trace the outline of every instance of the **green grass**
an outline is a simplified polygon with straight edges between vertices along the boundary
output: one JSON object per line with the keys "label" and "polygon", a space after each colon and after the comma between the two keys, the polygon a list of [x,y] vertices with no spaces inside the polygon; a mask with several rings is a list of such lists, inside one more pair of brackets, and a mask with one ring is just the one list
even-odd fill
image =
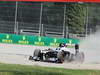
{"label": "green grass", "polygon": [[41,67],[37,66],[29,66],[19,65],[5,64],[0,64],[0,75],[100,75],[100,70],[74,70],[70,69],[56,68]]}

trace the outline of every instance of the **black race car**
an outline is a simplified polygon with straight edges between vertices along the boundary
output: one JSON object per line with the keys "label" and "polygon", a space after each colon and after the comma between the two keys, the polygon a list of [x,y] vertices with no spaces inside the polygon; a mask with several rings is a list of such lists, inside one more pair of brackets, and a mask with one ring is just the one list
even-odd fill
{"label": "black race car", "polygon": [[[84,60],[84,53],[83,52],[79,52],[79,50],[75,48],[76,52],[74,53],[69,52],[71,51],[66,50],[67,48],[63,46],[63,47],[60,48],[60,47],[56,47],[58,48],[54,49],[49,48],[44,50],[36,49],[35,50],[32,57],[31,55],[29,58],[29,60],[39,61],[43,61],[50,62],[62,63],[66,60],[68,62],[73,62],[73,61],[81,63],[80,62],[82,63]],[[75,47],[77,47],[76,44]],[[58,49],[59,48],[59,51]]]}

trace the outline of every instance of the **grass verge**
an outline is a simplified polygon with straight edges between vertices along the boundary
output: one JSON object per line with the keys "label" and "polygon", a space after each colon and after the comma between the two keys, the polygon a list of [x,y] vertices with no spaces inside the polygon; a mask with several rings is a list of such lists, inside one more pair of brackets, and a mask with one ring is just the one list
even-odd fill
{"label": "grass verge", "polygon": [[78,69],[74,70],[70,69],[56,68],[41,67],[37,66],[30,66],[20,65],[6,64],[0,64],[0,75],[100,75],[100,70],[76,70]]}

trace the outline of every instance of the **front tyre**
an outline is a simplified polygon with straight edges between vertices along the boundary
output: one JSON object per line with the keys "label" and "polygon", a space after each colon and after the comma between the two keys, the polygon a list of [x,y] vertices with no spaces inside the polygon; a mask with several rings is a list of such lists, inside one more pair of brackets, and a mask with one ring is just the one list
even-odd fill
{"label": "front tyre", "polygon": [[33,60],[33,57],[31,56],[29,56],[29,60]]}
{"label": "front tyre", "polygon": [[33,54],[33,60],[37,61],[41,60],[40,59],[41,50],[39,49],[35,49],[34,53]]}
{"label": "front tyre", "polygon": [[63,63],[64,61],[65,56],[63,51],[59,51],[61,52],[58,52],[57,56],[58,60],[57,62],[59,63]]}

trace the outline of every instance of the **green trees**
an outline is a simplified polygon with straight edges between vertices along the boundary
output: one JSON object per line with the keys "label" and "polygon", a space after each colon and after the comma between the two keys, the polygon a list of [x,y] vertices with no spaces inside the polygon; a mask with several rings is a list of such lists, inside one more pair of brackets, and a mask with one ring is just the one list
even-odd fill
{"label": "green trees", "polygon": [[66,6],[66,26],[68,26],[68,29],[69,33],[76,33],[74,34],[79,33],[83,33],[85,31],[85,27],[86,13],[86,6],[84,4],[74,3],[67,3]]}
{"label": "green trees", "polygon": [[[91,32],[95,32],[98,28],[99,26],[100,28],[100,3],[55,3],[61,5],[62,4],[66,4],[66,21],[65,19],[66,23],[67,28],[68,26],[68,32],[70,33],[74,33],[76,34],[79,33],[77,34],[81,33],[85,33],[85,30],[88,30],[87,31],[89,35],[90,33]],[[86,28],[86,24],[87,25],[87,29]]]}

